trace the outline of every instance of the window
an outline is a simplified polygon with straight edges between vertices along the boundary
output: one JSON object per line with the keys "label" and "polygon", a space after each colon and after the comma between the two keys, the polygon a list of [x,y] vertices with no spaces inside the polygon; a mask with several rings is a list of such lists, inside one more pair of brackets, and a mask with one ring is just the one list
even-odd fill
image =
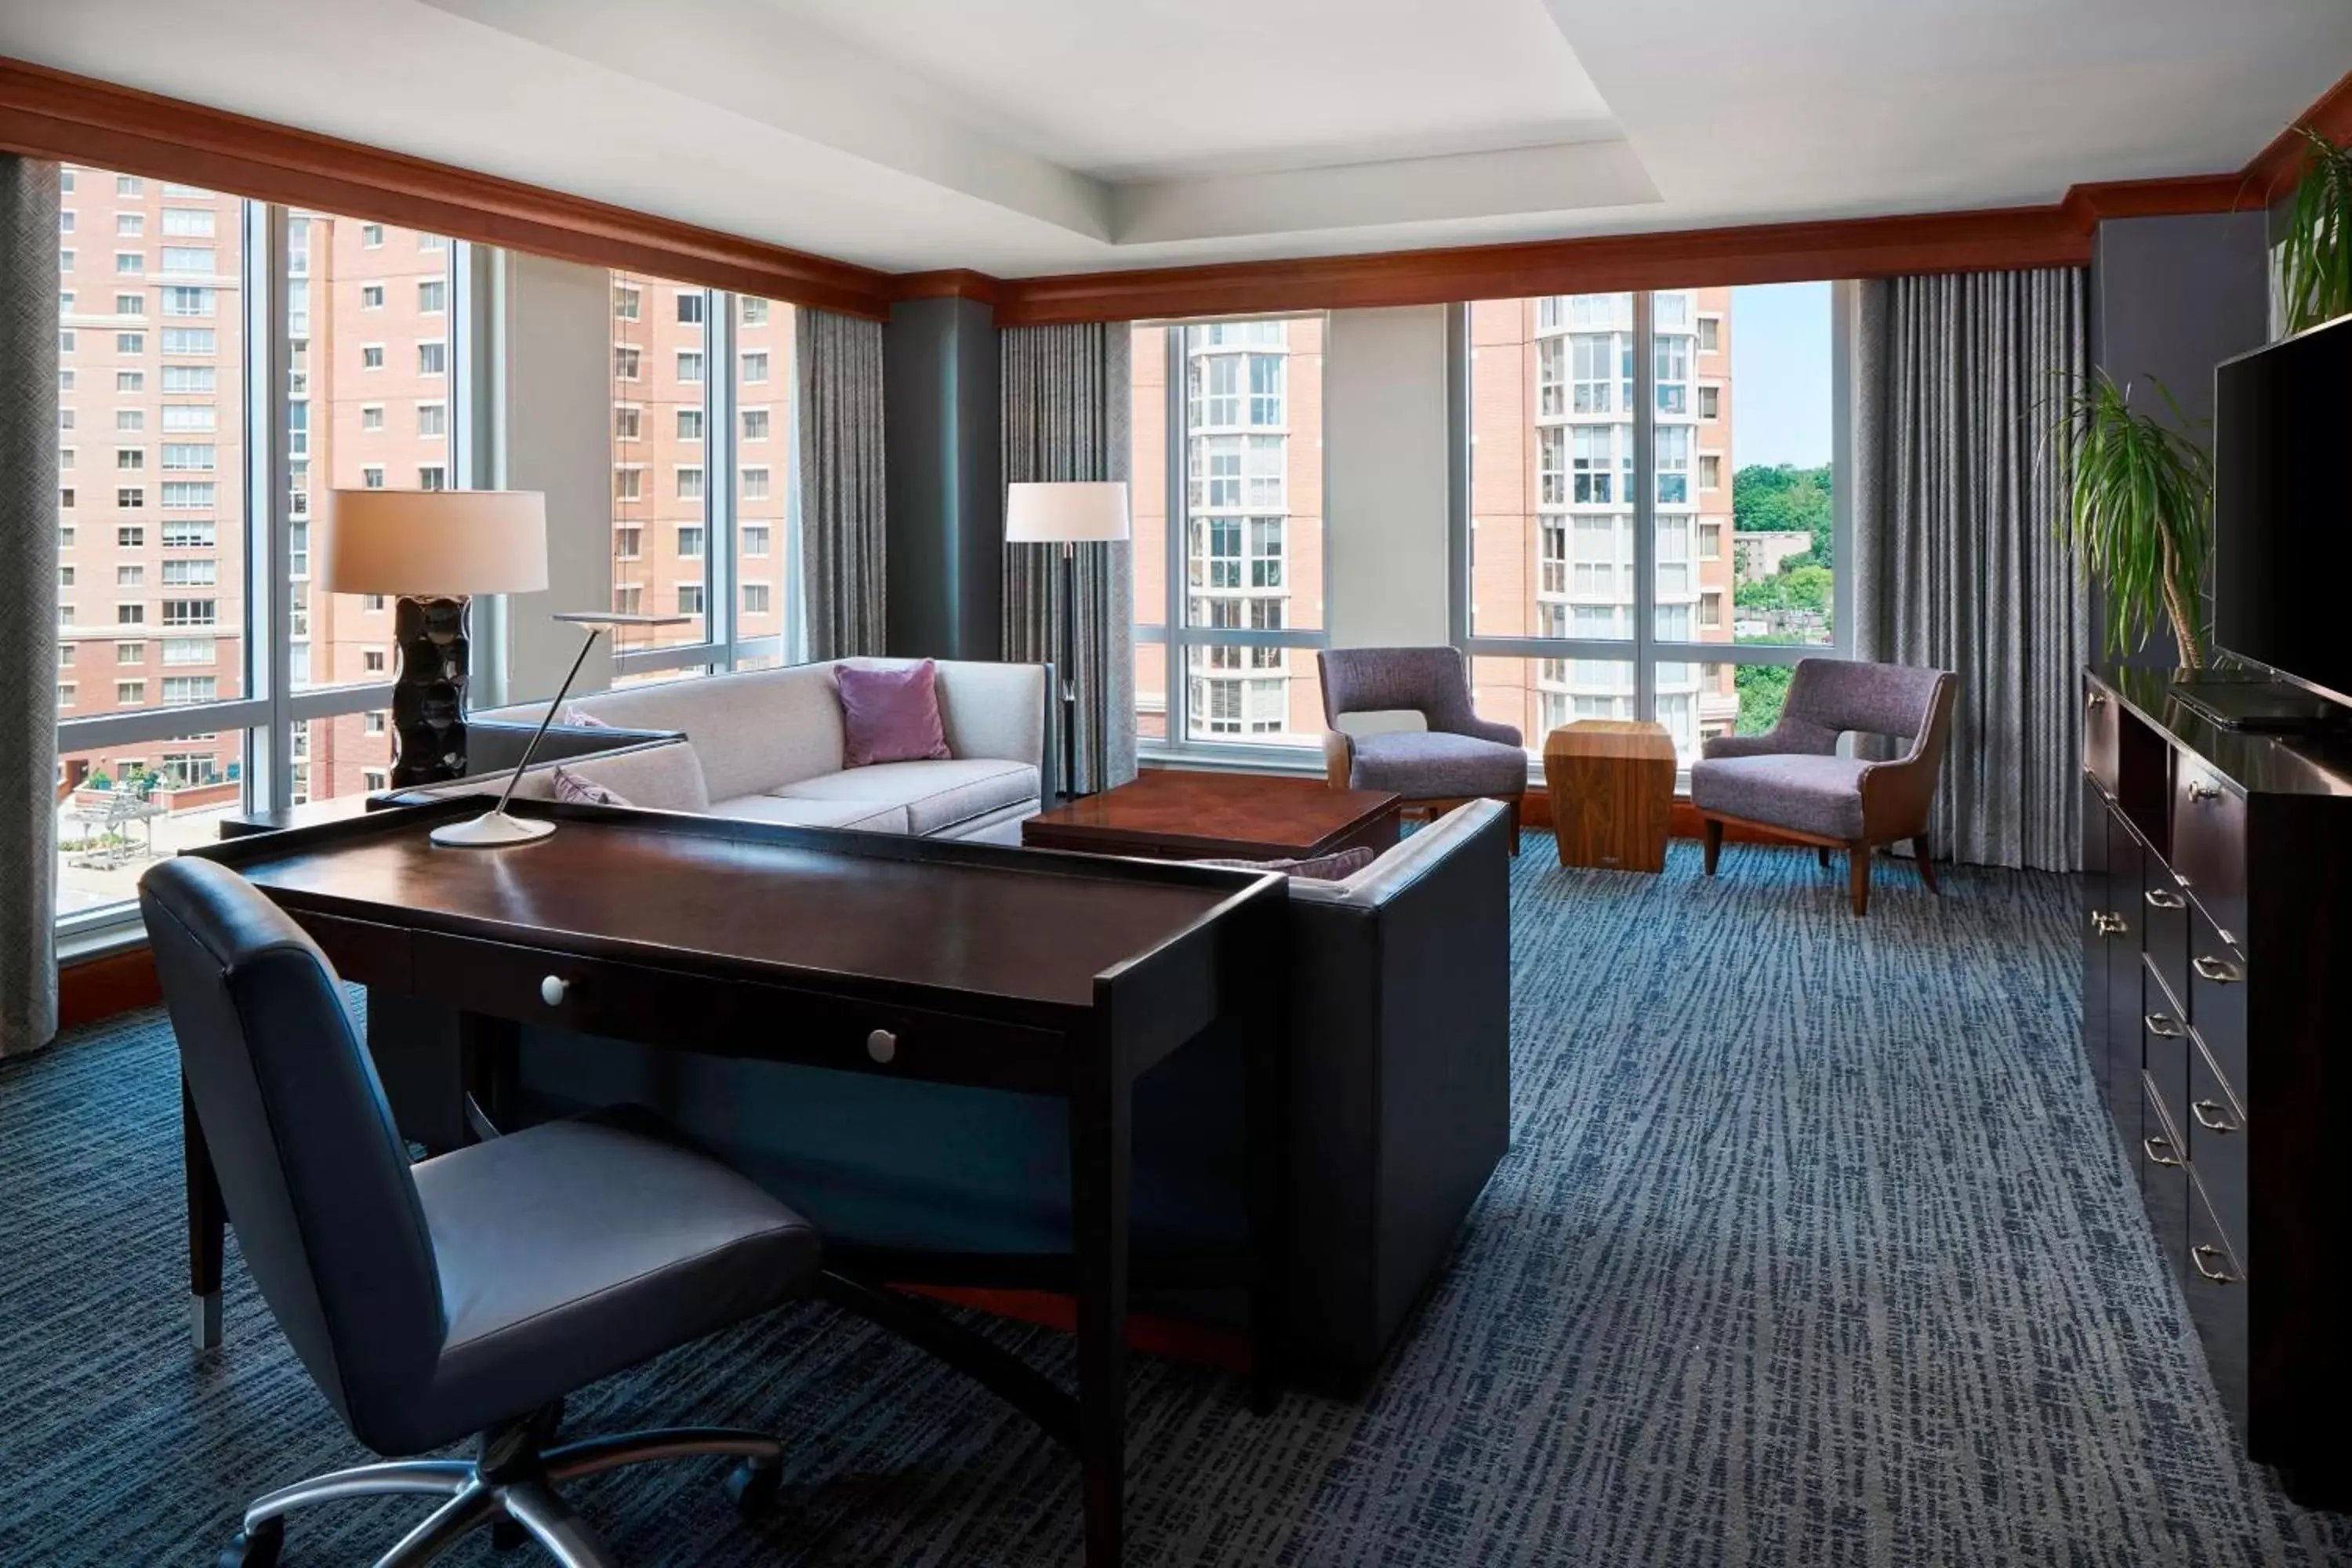
{"label": "window", "polygon": [[215,525],[211,522],[167,521],[163,525],[161,542],[164,548],[194,548],[211,549],[215,547]]}
{"label": "window", "polygon": [[363,371],[382,370],[385,363],[383,344],[362,344],[361,349],[361,366]]}
{"label": "window", "polygon": [[72,329],[60,329],[58,337],[58,349],[61,355],[68,355],[77,351],[78,334]]}
{"label": "window", "polygon": [[740,300],[740,325],[746,327],[763,327],[769,322],[770,302],[761,299],[745,297]]}
{"label": "window", "polygon": [[162,487],[161,505],[166,510],[213,510],[216,503],[216,484],[212,481],[166,481]]}
{"label": "window", "polygon": [[763,501],[770,499],[770,470],[764,467],[747,467],[741,470],[737,499],[745,501]]}
{"label": "window", "polygon": [[617,379],[625,381],[635,381],[639,379],[640,364],[640,352],[637,348],[626,346],[616,346],[614,353],[614,374]]}
{"label": "window", "polygon": [[[1311,650],[1324,643],[1323,521],[1313,499],[1320,496],[1322,319],[1311,316],[1131,329],[1139,456],[1132,464],[1132,520],[1139,562],[1167,558],[1171,534],[1179,549],[1168,573],[1138,571],[1136,681],[1138,733],[1161,744],[1309,744],[1323,727]],[[1165,494],[1163,459],[1140,454],[1179,451],[1184,482],[1175,497]],[[1171,384],[1183,392],[1173,410],[1167,398]]]}
{"label": "window", "polygon": [[426,439],[446,437],[447,407],[444,402],[426,402],[416,405],[417,437]]}
{"label": "window", "polygon": [[677,411],[677,436],[681,442],[698,442],[703,439],[704,410],[698,407],[691,408],[681,408]]}
{"label": "window", "polygon": [[387,770],[378,769],[366,769],[362,772],[362,787],[364,792],[370,794],[381,793],[388,787],[389,773]]}
{"label": "window", "polygon": [[675,591],[675,614],[698,616],[703,613],[705,586],[699,584],[679,584]]}
{"label": "window", "polygon": [[359,411],[360,427],[362,433],[382,432],[385,427],[385,408],[382,404],[362,405]]}
{"label": "window", "polygon": [[[168,586],[211,586],[217,582],[217,561],[211,559],[172,559],[161,563],[162,583]],[[140,568],[125,568],[135,572]]]}
{"label": "window", "polygon": [[700,500],[704,493],[704,472],[699,467],[680,467],[676,469],[675,481],[677,498],[681,500]]}
{"label": "window", "polygon": [[635,526],[621,526],[615,528],[614,552],[615,558],[623,560],[636,560],[643,556],[643,528]]}
{"label": "window", "polygon": [[362,489],[380,489],[385,488],[385,470],[383,465],[373,464],[362,466]]}
{"label": "window", "polygon": [[[145,426],[145,411],[140,407],[118,408],[115,416],[115,426],[118,432],[139,432],[143,430]],[[73,448],[66,448],[67,466],[70,466],[70,453]]]}
{"label": "window", "polygon": [[209,665],[216,658],[216,640],[209,637],[165,637],[161,642],[161,659],[163,666]]}
{"label": "window", "polygon": [[440,490],[447,488],[446,466],[436,465],[420,465],[417,469],[417,488],[421,490]]}
{"label": "window", "polygon": [[625,502],[633,502],[643,500],[643,469],[633,467],[615,469],[615,500]]}
{"label": "window", "polygon": [[382,594],[365,594],[361,596],[362,612],[373,615],[385,612],[389,596]]}
{"label": "window", "polygon": [[[1467,647],[1473,658],[1475,702],[1483,716],[1517,724],[1537,748],[1549,727],[1577,716],[1653,717],[1668,727],[1685,763],[1706,736],[1769,727],[1794,646],[1841,647],[1832,622],[1836,521],[1829,468],[1837,408],[1832,283],[1811,283],[1476,302],[1467,308],[1468,339],[1480,357],[1465,429],[1504,434],[1469,446],[1471,514],[1456,558],[1469,561]],[[1772,417],[1735,424],[1727,387],[1747,387]],[[1636,405],[1646,404],[1653,432],[1645,452],[1634,442]],[[1535,449],[1524,475],[1513,456],[1512,427]],[[1724,658],[1696,658],[1696,647],[1727,644]],[[1518,382],[1487,368],[1518,361]],[[1636,396],[1636,365],[1652,384]],[[1760,649],[1735,658],[1729,646]]]}
{"label": "window", "polygon": [[368,673],[382,673],[386,671],[386,656],[383,650],[372,648],[363,650],[362,658],[362,669]]}
{"label": "window", "polygon": [[381,283],[366,283],[360,287],[360,308],[363,310],[373,311],[383,308],[385,301],[385,286]]}
{"label": "window", "polygon": [[210,469],[215,467],[215,447],[210,444],[192,443],[165,443],[162,449],[162,466],[166,469]]}
{"label": "window", "polygon": [[212,395],[216,390],[216,367],[208,365],[166,364],[162,367],[162,390],[168,395]]}
{"label": "window", "polygon": [[60,272],[69,272],[74,270],[76,264],[76,252],[69,248],[61,248],[58,254]]}
{"label": "window", "polygon": [[428,279],[418,282],[418,311],[423,314],[442,314],[446,309],[446,281],[442,279]]}
{"label": "window", "polygon": [[119,213],[116,218],[116,233],[119,237],[134,237],[142,236],[144,231],[144,216],[139,213]]}
{"label": "window", "polygon": [[679,525],[676,531],[677,555],[682,560],[700,559],[704,553],[705,530],[698,525]]}
{"label": "window", "polygon": [[116,490],[115,504],[118,510],[138,510],[145,505],[145,490],[139,488],[122,488]]}
{"label": "window", "polygon": [[142,641],[125,640],[115,643],[115,660],[118,665],[131,666],[143,664],[146,658],[147,645]]}
{"label": "window", "polygon": [[642,614],[642,584],[616,584],[613,591],[613,614],[633,616]]}
{"label": "window", "polygon": [[740,414],[741,439],[744,443],[761,442],[769,439],[771,426],[771,411],[766,408],[743,409]]}
{"label": "window", "polygon": [[699,383],[703,378],[703,354],[698,351],[681,350],[677,352],[677,379],[682,383]]}
{"label": "window", "polygon": [[142,525],[124,525],[116,530],[118,549],[136,549],[144,547],[146,531]]}
{"label": "window", "polygon": [[614,412],[614,439],[620,441],[636,441],[642,438],[642,408],[635,405],[616,405]]}
{"label": "window", "polygon": [[741,381],[746,384],[764,384],[769,378],[769,354],[763,351],[746,351],[741,355]]}
{"label": "window", "polygon": [[143,705],[146,700],[146,684],[142,679],[118,680],[116,687],[116,706],[121,707],[132,707]]}
{"label": "window", "polygon": [[165,285],[160,290],[162,314],[168,317],[210,317],[215,314],[216,291],[214,288],[174,285]]}
{"label": "window", "polygon": [[59,225],[60,233],[75,233],[78,214],[72,209],[64,209],[60,211]]}
{"label": "window", "polygon": [[144,353],[146,336],[142,332],[118,332],[115,338],[115,348],[118,354],[135,355]]}
{"label": "window", "polygon": [[114,299],[114,311],[119,316],[143,316],[145,312],[144,297],[140,294],[117,294]]}
{"label": "window", "polygon": [[676,296],[676,320],[682,324],[701,324],[704,319],[704,295],[699,292],[681,292]]}
{"label": "window", "polygon": [[161,247],[161,266],[163,272],[182,274],[211,274],[215,269],[215,250],[209,247],[167,246]]}
{"label": "window", "polygon": [[115,191],[118,198],[136,198],[143,195],[143,181],[141,177],[129,175],[116,175],[115,180]]}
{"label": "window", "polygon": [[363,732],[372,735],[382,735],[388,732],[389,713],[385,710],[374,710],[366,712],[363,716]]}
{"label": "window", "polygon": [[739,553],[744,557],[763,558],[770,554],[772,535],[769,524],[741,524],[738,531]]}
{"label": "window", "polygon": [[201,599],[182,598],[162,600],[162,624],[167,626],[210,626],[215,625],[216,601],[208,598]]}
{"label": "window", "polygon": [[162,701],[167,705],[177,705],[217,700],[217,678],[210,675],[199,676],[165,676],[162,681]]}
{"label": "window", "polygon": [[120,276],[133,276],[144,274],[145,269],[145,257],[143,251],[116,252],[114,258],[114,272]]}
{"label": "window", "polygon": [[616,283],[614,287],[614,314],[617,320],[635,321],[640,317],[640,291],[636,287]]}
{"label": "window", "polygon": [[373,249],[381,248],[384,243],[385,225],[371,223],[360,226],[361,243],[363,249]]}
{"label": "window", "polygon": [[745,615],[766,615],[770,608],[770,585],[765,583],[746,583],[741,584],[742,608]]}
{"label": "window", "polygon": [[162,214],[162,233],[168,237],[212,238],[215,237],[216,215],[212,208],[165,207]]}
{"label": "window", "polygon": [[438,341],[427,341],[417,343],[417,373],[424,376],[441,376],[446,372],[446,344]]}

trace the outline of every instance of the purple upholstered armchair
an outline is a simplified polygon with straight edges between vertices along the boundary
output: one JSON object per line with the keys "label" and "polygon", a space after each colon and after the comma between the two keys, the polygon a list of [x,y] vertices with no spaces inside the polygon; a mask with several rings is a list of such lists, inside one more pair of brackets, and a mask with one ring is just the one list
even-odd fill
{"label": "purple upholstered armchair", "polygon": [[[1819,847],[1823,867],[1832,847],[1847,850],[1853,912],[1866,915],[1871,853],[1874,847],[1909,839],[1923,880],[1932,893],[1937,890],[1927,837],[1935,789],[1957,692],[1956,677],[1934,668],[1809,658],[1797,663],[1777,726],[1762,735],[1711,738],[1691,770],[1691,800],[1705,823],[1705,871],[1715,875],[1726,823],[1759,827]],[[1837,756],[1841,736],[1849,731],[1892,736],[1911,742],[1906,753],[1888,762]]]}
{"label": "purple upholstered armchair", "polygon": [[[1510,853],[1518,854],[1520,805],[1528,784],[1528,761],[1517,727],[1481,719],[1474,712],[1465,659],[1457,648],[1441,647],[1329,649],[1318,654],[1328,731],[1325,738],[1326,773],[1331,787],[1385,791],[1401,796],[1408,805],[1440,811],[1481,796],[1497,799],[1508,807]],[[1427,729],[1351,736],[1339,730],[1338,720],[1345,714],[1417,710]]]}

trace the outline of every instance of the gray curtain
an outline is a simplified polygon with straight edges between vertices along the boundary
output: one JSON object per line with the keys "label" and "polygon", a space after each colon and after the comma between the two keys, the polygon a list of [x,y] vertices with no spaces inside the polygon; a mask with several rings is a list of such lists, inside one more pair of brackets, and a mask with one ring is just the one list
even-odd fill
{"label": "gray curtain", "polygon": [[0,1058],[37,1048],[54,1037],[58,1023],[54,913],[56,867],[56,708],[58,554],[58,318],[56,305],[60,186],[57,164],[0,154],[0,665],[12,678],[0,686]]}
{"label": "gray curtain", "polygon": [[795,311],[800,491],[800,563],[806,657],[813,660],[883,654],[886,636],[886,549],[883,334],[882,323],[806,308]]}
{"label": "gray curtain", "polygon": [[[1133,691],[1131,544],[1118,543],[1078,545],[1076,605],[1064,605],[1059,546],[1020,544],[1006,546],[1003,587],[1003,658],[1021,662],[1062,661],[1064,616],[1075,615],[1077,763],[1075,789],[1096,792],[1131,780],[1137,773]],[[1126,480],[1129,477],[1130,398],[1129,330],[1126,323],[1007,328],[1000,334],[1004,481]]]}
{"label": "gray curtain", "polygon": [[1863,658],[1942,668],[1958,674],[1959,694],[1931,837],[1937,852],[1965,862],[2069,871],[2079,867],[2079,670],[2089,650],[2085,582],[2079,560],[2063,535],[2068,475],[2060,448],[2043,439],[2062,393],[2088,372],[2086,272],[2067,268],[1902,278],[1865,282],[1859,292],[1855,339],[1855,651]]}

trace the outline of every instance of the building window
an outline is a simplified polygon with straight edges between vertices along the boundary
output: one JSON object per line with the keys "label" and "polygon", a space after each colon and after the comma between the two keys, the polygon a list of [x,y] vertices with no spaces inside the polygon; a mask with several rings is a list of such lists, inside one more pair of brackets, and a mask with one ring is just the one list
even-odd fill
{"label": "building window", "polygon": [[614,348],[614,374],[617,380],[635,382],[640,377],[640,351],[633,346],[620,345]]}
{"label": "building window", "polygon": [[186,274],[212,274],[215,270],[215,251],[210,247],[167,246],[161,247],[161,267],[165,273]]}
{"label": "building window", "polygon": [[767,615],[770,610],[771,586],[764,583],[746,583],[741,585],[742,609],[746,615]]}
{"label": "building window", "polygon": [[426,439],[441,438],[446,436],[446,405],[439,402],[419,403],[416,407],[418,437]]}
{"label": "building window", "polygon": [[133,510],[143,508],[145,501],[145,492],[143,489],[134,488],[117,489],[115,495],[115,505],[118,510]]}
{"label": "building window", "polygon": [[167,394],[188,395],[212,395],[216,386],[216,367],[208,365],[166,364],[162,367],[162,390]]}
{"label": "building window", "polygon": [[121,276],[133,276],[144,274],[145,268],[144,252],[116,252],[114,258],[114,272]]}
{"label": "building window", "polygon": [[362,732],[372,735],[381,735],[388,733],[388,713],[384,710],[370,710],[362,715]]}
{"label": "building window", "polygon": [[640,289],[634,286],[616,283],[614,287],[614,313],[616,320],[634,321],[640,320]]}
{"label": "building window", "polygon": [[446,281],[441,279],[428,279],[418,282],[418,310],[421,314],[440,314],[446,310]]}
{"label": "building window", "polygon": [[642,584],[616,584],[613,591],[613,614],[633,616],[642,614]]}
{"label": "building window", "polygon": [[362,489],[380,489],[385,487],[385,468],[381,465],[363,465],[361,470]]}
{"label": "building window", "polygon": [[417,469],[417,488],[421,490],[440,490],[447,488],[446,466],[436,465],[420,465]]}
{"label": "building window", "polygon": [[360,309],[368,311],[382,310],[385,301],[385,286],[381,283],[365,283],[360,287]]}
{"label": "building window", "polygon": [[361,349],[361,368],[364,371],[374,371],[383,369],[385,363],[385,352],[383,344],[362,344]]}
{"label": "building window", "polygon": [[703,354],[698,351],[681,350],[677,353],[677,378],[680,383],[692,384],[699,383],[703,376]]}
{"label": "building window", "polygon": [[[122,640],[115,643],[115,660],[118,665],[141,665],[145,662],[147,647],[144,641]],[[173,639],[166,639],[167,645]]]}
{"label": "building window", "polygon": [[633,467],[616,468],[614,478],[616,500],[632,502],[643,500],[643,469]]}
{"label": "building window", "polygon": [[167,626],[211,626],[216,624],[216,602],[212,599],[180,598],[162,600],[162,623]]}
{"label": "building window", "polygon": [[739,555],[752,558],[763,558],[769,555],[771,549],[771,530],[769,525],[746,523],[738,526]]}
{"label": "building window", "polygon": [[381,594],[368,594],[361,595],[363,612],[371,614],[382,614],[386,610],[388,603],[388,595]]}
{"label": "building window", "polygon": [[677,554],[682,560],[701,559],[704,554],[705,530],[698,525],[678,525],[676,531]]}
{"label": "building window", "polygon": [[1705,353],[1716,353],[1719,349],[1721,318],[1714,315],[1704,315],[1699,318],[1696,328],[1698,352]]}
{"label": "building window", "polygon": [[683,442],[698,442],[703,439],[704,409],[698,408],[681,408],[677,411],[676,427],[677,438]]}
{"label": "building window", "polygon": [[199,676],[166,676],[162,680],[162,701],[167,705],[181,705],[217,700],[217,678],[210,675]]}
{"label": "building window", "polygon": [[642,438],[642,408],[633,405],[617,405],[614,411],[614,439],[625,441],[636,441]]}
{"label": "building window", "polygon": [[698,584],[688,584],[677,586],[675,596],[675,613],[682,615],[700,616],[704,608],[704,585]]}
{"label": "building window", "polygon": [[1717,385],[1702,385],[1698,390],[1699,416],[1705,422],[1715,422],[1719,419],[1721,387]]}
{"label": "building window", "polygon": [[385,226],[380,223],[368,223],[361,226],[360,232],[362,247],[365,249],[380,249],[384,242]]}
{"label": "building window", "polygon": [[146,688],[144,680],[118,680],[116,688],[116,703],[118,707],[132,707],[143,705],[146,700]]}
{"label": "building window", "polygon": [[161,505],[166,510],[213,510],[216,503],[216,484],[212,481],[167,481],[162,487]]}
{"label": "building window", "polygon": [[676,295],[676,320],[682,324],[701,324],[704,319],[704,297],[701,292],[682,292]]}
{"label": "building window", "polygon": [[360,427],[362,433],[382,432],[385,427],[385,408],[382,404],[362,405],[360,411]]}
{"label": "building window", "polygon": [[765,350],[743,352],[740,355],[740,381],[745,384],[763,384],[769,379],[770,355]]}
{"label": "building window", "polygon": [[383,673],[386,669],[386,657],[383,650],[372,648],[363,651],[362,659],[363,670],[368,673]]}
{"label": "building window", "polygon": [[741,440],[746,443],[760,442],[769,440],[771,426],[771,411],[764,407],[740,410]]}
{"label": "building window", "polygon": [[142,332],[118,332],[115,338],[115,348],[118,354],[135,355],[144,353],[146,336]]}
{"label": "building window", "polygon": [[119,316],[141,317],[145,314],[144,298],[141,294],[117,294],[114,300],[115,313]]}
{"label": "building window", "polygon": [[162,213],[162,233],[168,237],[212,238],[215,237],[215,213],[210,208],[165,207]]}
{"label": "building window", "polygon": [[770,470],[764,467],[745,467],[740,473],[738,498],[744,501],[764,501],[770,499]]}
{"label": "building window", "polygon": [[747,297],[739,300],[740,314],[740,324],[748,327],[761,327],[769,324],[770,303],[767,300]]}
{"label": "building window", "polygon": [[210,317],[215,314],[216,289],[207,287],[167,285],[161,289],[163,314],[168,317]]}
{"label": "building window", "polygon": [[446,374],[446,344],[438,341],[429,341],[417,343],[417,373],[423,376],[440,376]]}
{"label": "building window", "polygon": [[388,786],[388,770],[366,769],[362,771],[362,787],[364,792],[371,795],[383,792]]}
{"label": "building window", "polygon": [[162,449],[162,466],[166,469],[210,469],[215,467],[215,447],[210,444],[194,443],[165,443]]}
{"label": "building window", "polygon": [[161,349],[163,353],[209,356],[217,353],[215,330],[210,328],[167,327],[163,329]]}
{"label": "building window", "polygon": [[640,526],[624,525],[615,527],[614,552],[615,558],[622,560],[636,560],[642,557],[643,530]]}
{"label": "building window", "polygon": [[676,469],[675,482],[677,498],[681,500],[701,500],[704,491],[704,472],[699,467],[680,467]]}

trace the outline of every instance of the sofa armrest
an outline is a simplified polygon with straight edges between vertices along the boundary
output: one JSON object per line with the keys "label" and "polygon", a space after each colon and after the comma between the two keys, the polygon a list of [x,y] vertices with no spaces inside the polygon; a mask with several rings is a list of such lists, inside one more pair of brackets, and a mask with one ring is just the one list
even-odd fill
{"label": "sofa armrest", "polygon": [[937,689],[948,747],[954,757],[1013,760],[1040,764],[1045,757],[1046,668],[1043,665],[940,660],[935,664]]}

